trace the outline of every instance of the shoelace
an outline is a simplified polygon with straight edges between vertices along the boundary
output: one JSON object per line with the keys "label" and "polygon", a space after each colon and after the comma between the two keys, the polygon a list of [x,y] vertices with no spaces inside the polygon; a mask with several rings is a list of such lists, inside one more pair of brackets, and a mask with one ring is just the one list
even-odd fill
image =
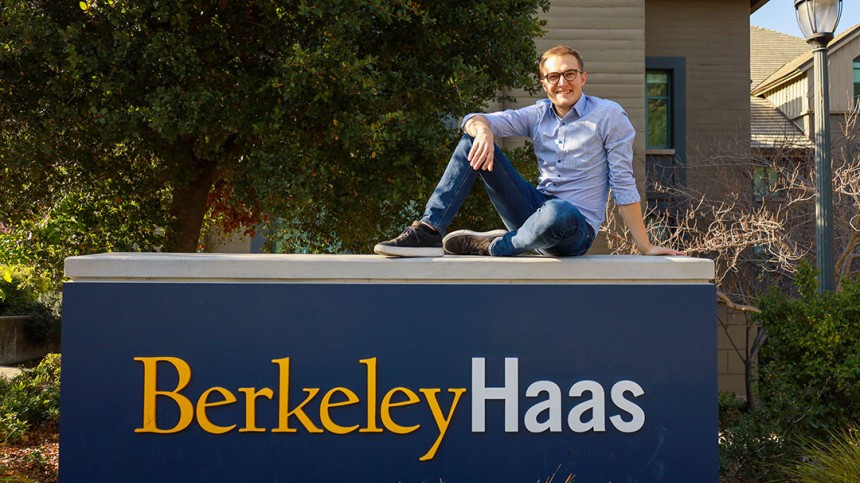
{"label": "shoelace", "polygon": [[420,241],[420,237],[417,231],[419,230],[416,227],[410,226],[400,235],[395,239],[400,240],[404,240],[410,237],[410,236],[414,237],[418,241]]}
{"label": "shoelace", "polygon": [[473,236],[465,239],[462,246],[465,253],[472,255],[489,255],[489,248],[494,238],[492,238],[481,236]]}

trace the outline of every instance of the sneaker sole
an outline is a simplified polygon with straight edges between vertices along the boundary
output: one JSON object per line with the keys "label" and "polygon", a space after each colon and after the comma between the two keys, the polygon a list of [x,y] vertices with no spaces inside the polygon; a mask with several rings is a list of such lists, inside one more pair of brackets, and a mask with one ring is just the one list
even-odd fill
{"label": "sneaker sole", "polygon": [[[444,247],[447,241],[455,236],[464,235],[484,237],[490,237],[494,238],[502,236],[508,232],[506,230],[498,229],[485,232],[478,232],[470,230],[458,230],[450,233],[446,235],[443,239],[443,247]],[[445,254],[453,254],[449,252],[443,248]]]}
{"label": "sneaker sole", "polygon": [[442,247],[400,247],[377,244],[374,248],[374,252],[379,255],[393,257],[442,257],[444,254]]}

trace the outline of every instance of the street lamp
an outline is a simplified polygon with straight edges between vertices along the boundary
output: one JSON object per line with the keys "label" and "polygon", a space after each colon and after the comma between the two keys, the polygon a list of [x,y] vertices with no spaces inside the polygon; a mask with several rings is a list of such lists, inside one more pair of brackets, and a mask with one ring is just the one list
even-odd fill
{"label": "street lamp", "polygon": [[819,274],[819,294],[835,290],[834,262],[833,251],[832,182],[830,148],[828,63],[827,45],[832,39],[841,14],[843,0],[794,0],[798,24],[808,43],[813,46],[814,60],[814,92],[816,203],[816,255]]}

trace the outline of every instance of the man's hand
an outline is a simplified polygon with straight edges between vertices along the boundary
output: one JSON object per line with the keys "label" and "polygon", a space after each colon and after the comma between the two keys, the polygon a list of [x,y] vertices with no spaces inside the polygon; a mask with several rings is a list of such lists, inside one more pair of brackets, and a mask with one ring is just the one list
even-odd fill
{"label": "man's hand", "polygon": [[660,246],[655,245],[651,245],[650,249],[643,253],[644,255],[669,256],[685,256],[684,252]]}
{"label": "man's hand", "polygon": [[464,127],[465,132],[473,137],[473,145],[468,155],[468,159],[472,168],[476,170],[483,170],[492,171],[493,167],[494,153],[495,148],[494,141],[494,135],[490,129],[488,121],[482,116],[476,116],[469,119]]}

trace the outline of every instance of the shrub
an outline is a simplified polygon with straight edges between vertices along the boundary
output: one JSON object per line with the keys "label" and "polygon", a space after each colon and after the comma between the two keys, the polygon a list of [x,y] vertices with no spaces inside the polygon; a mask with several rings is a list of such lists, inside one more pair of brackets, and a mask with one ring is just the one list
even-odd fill
{"label": "shrub", "polygon": [[785,481],[784,468],[792,464],[796,459],[798,454],[795,447],[783,437],[783,428],[780,422],[771,418],[760,409],[750,411],[745,408],[729,418],[730,424],[721,427],[719,442],[720,472],[723,481],[740,482],[777,481]]}
{"label": "shrub", "polygon": [[9,443],[20,442],[25,437],[26,431],[37,427],[55,423],[59,421],[60,365],[61,358],[59,354],[48,354],[36,368],[22,373],[10,380],[0,379],[0,440]]}
{"label": "shrub", "polygon": [[[721,473],[724,481],[786,481],[792,478],[787,469],[798,466],[811,452],[805,442],[815,440],[823,447],[829,447],[834,432],[860,424],[860,280],[843,280],[841,292],[817,295],[816,274],[810,266],[804,264],[796,273],[796,283],[799,296],[792,298],[774,293],[762,298],[758,305],[762,312],[754,316],[769,336],[761,349],[755,390],[760,404],[752,410],[741,401],[728,395],[720,395],[720,453]],[[860,480],[812,479],[811,481],[856,481]]]}
{"label": "shrub", "polygon": [[29,318],[25,326],[25,333],[29,340],[35,344],[58,341],[60,336],[61,312],[61,297],[60,292],[52,291],[37,277],[33,277],[29,271],[22,269],[11,271],[7,268],[6,273],[0,280],[0,292],[5,293],[0,299],[0,316],[28,316]]}
{"label": "shrub", "polygon": [[832,431],[858,421],[860,417],[860,281],[843,281],[841,292],[817,295],[814,269],[804,265],[797,273],[797,285],[801,297],[790,299],[780,296],[765,297],[760,304],[763,313],[755,315],[769,336],[762,348],[759,361],[758,393],[761,404],[775,418],[783,419],[786,432],[826,440]]}
{"label": "shrub", "polygon": [[860,482],[860,428],[853,426],[836,435],[832,435],[830,442],[825,442],[813,440],[806,440],[802,442],[803,451],[806,456],[804,462],[793,467],[787,469],[787,473],[801,483],[836,482]]}
{"label": "shrub", "polygon": [[0,303],[0,316],[11,315],[27,315],[25,311],[29,302],[35,299],[36,295],[32,287],[25,283],[21,272],[12,270],[8,267],[3,267],[3,275],[0,279],[0,289],[4,294]]}
{"label": "shrub", "polygon": [[[11,272],[8,267],[0,266],[0,278],[3,282],[10,283],[12,280],[11,276]],[[2,287],[0,285],[0,303],[5,302],[6,294]]]}

